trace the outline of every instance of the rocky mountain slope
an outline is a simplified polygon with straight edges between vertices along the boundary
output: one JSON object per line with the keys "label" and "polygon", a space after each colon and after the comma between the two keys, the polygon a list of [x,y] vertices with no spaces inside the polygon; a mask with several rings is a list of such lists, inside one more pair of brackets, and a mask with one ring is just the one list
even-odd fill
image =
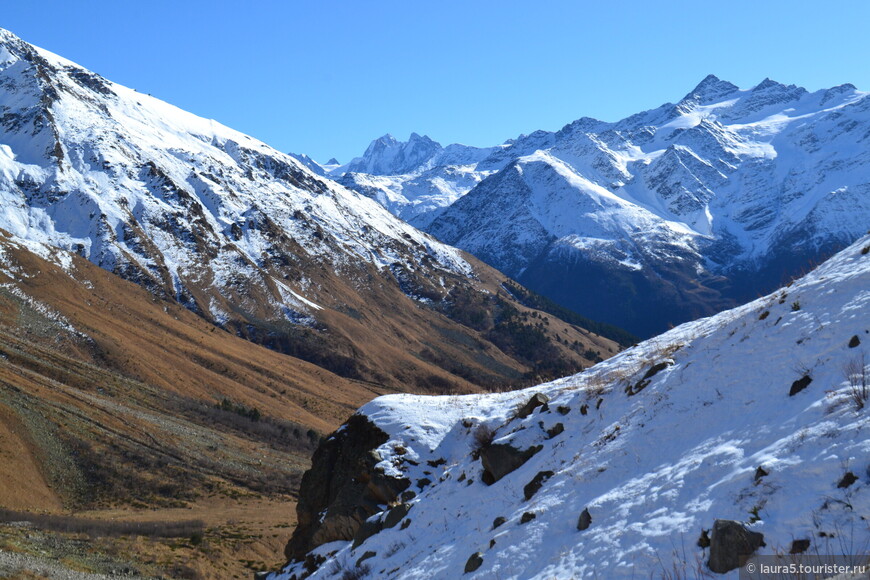
{"label": "rocky mountain slope", "polygon": [[[766,293],[865,233],[870,215],[870,97],[849,84],[814,92],[768,80],[746,90],[710,75],[682,99],[610,124],[584,117],[555,132],[538,131],[468,156],[447,156],[449,149],[469,150],[461,146],[427,149],[427,158],[390,166],[374,143],[363,157],[332,171],[343,182],[445,241],[468,251],[539,292],[585,315],[617,324],[645,337],[665,330],[667,325],[708,314]],[[396,151],[411,147],[411,142],[391,144]]]}
{"label": "rocky mountain slope", "polygon": [[705,577],[715,571],[736,579],[736,567],[752,553],[783,554],[789,563],[799,554],[866,555],[870,540],[870,481],[868,471],[870,304],[870,238],[866,236],[793,284],[741,307],[677,327],[574,376],[512,393],[445,397],[387,395],[368,404],[319,447],[312,470],[304,476],[298,514],[299,524],[286,552],[292,563],[268,578],[562,578]]}
{"label": "rocky mountain slope", "polygon": [[20,240],[43,243],[74,252],[105,269],[149,289],[155,296],[173,299],[204,318],[236,334],[351,378],[402,389],[450,390],[521,383],[538,374],[551,375],[585,365],[616,350],[612,342],[560,323],[550,326],[530,321],[531,312],[501,288],[506,277],[400,221],[373,201],[312,172],[301,162],[245,135],[109,81],[69,61],[28,44],[8,32],[0,32],[0,227]]}

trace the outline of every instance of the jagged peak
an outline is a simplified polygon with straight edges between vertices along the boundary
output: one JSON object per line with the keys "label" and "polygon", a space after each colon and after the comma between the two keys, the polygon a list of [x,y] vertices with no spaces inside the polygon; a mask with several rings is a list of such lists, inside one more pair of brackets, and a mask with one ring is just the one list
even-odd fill
{"label": "jagged peak", "polygon": [[371,142],[362,157],[355,158],[344,167],[344,172],[367,173],[381,175],[410,172],[423,165],[442,150],[442,146],[427,136],[411,133],[408,141],[398,141],[392,134],[388,133]]}
{"label": "jagged peak", "polygon": [[432,139],[426,135],[420,135],[415,132],[412,132],[407,143],[412,144],[420,143],[434,146],[440,149],[441,147],[440,143]]}
{"label": "jagged peak", "polygon": [[769,78],[765,78],[763,81],[750,90],[754,93],[765,91],[792,91],[796,90],[802,92],[806,92],[806,90],[793,84],[791,85],[786,85],[777,81],[773,80]]}
{"label": "jagged peak", "polygon": [[382,136],[372,141],[371,146],[378,143],[385,144],[394,144],[398,142],[394,136],[390,133],[387,133]]}
{"label": "jagged peak", "polygon": [[329,165],[338,165],[341,163],[334,157],[333,157],[329,159],[326,164]]}
{"label": "jagged peak", "polygon": [[739,87],[712,74],[709,74],[689,93],[683,98],[681,102],[689,100],[697,101],[702,103],[711,101],[726,96],[739,90]]}
{"label": "jagged peak", "polygon": [[26,55],[35,53],[36,47],[33,47],[11,32],[7,30],[0,28],[0,49],[4,49],[6,56],[11,55],[14,60],[21,58],[30,58]]}
{"label": "jagged peak", "polygon": [[409,146],[415,146],[419,144],[429,145],[440,149],[441,145],[427,136],[412,132],[407,141],[398,141],[392,134],[388,133],[372,141],[366,151],[365,156],[376,151],[386,148],[393,148],[397,147],[402,148]]}
{"label": "jagged peak", "polygon": [[763,81],[754,87],[753,87],[752,91],[755,92],[763,90],[767,90],[773,88],[777,88],[784,87],[783,84],[766,77]]}
{"label": "jagged peak", "polygon": [[562,127],[558,132],[558,136],[563,136],[577,131],[582,132],[593,130],[601,125],[603,121],[590,117],[584,116]]}
{"label": "jagged peak", "polygon": [[825,91],[825,96],[831,96],[853,92],[858,90],[856,86],[850,83],[847,83],[839,85],[830,88]]}
{"label": "jagged peak", "polygon": [[852,83],[846,83],[832,87],[824,91],[820,104],[823,106],[845,95],[854,94],[859,90]]}

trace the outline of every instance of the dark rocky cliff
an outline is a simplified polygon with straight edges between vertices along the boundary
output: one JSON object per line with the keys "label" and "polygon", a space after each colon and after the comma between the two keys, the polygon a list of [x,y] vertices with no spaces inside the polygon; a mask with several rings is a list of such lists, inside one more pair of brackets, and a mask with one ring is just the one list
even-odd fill
{"label": "dark rocky cliff", "polygon": [[375,449],[388,440],[387,435],[362,414],[355,414],[338,430],[320,444],[313,457],[312,467],[303,475],[297,509],[297,527],[285,549],[285,555],[290,560],[302,561],[309,551],[322,544],[338,540],[352,540],[366,519],[384,510],[411,483],[407,480],[389,477],[375,466],[382,460]]}

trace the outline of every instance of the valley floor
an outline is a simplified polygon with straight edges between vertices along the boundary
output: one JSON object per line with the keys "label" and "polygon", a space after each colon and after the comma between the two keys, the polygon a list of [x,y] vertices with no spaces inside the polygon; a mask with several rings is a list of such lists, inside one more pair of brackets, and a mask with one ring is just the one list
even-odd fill
{"label": "valley floor", "polygon": [[184,507],[147,510],[119,509],[76,513],[76,518],[128,524],[132,522],[171,524],[202,521],[201,531],[183,537],[109,536],[96,533],[64,533],[22,522],[7,522],[0,524],[0,579],[96,580],[119,577],[135,579],[170,578],[203,580],[250,579],[255,571],[279,567],[279,557],[295,523],[295,502],[287,496],[268,497],[239,495],[203,498]]}

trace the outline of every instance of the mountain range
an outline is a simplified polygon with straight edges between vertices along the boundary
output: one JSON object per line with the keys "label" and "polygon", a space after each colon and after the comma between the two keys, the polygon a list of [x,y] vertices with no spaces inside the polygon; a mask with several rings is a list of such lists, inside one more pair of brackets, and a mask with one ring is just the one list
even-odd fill
{"label": "mountain range", "polygon": [[870,219],[870,97],[849,84],[813,92],[767,79],[747,90],[711,75],[680,100],[611,123],[584,117],[554,132],[537,131],[489,148],[441,145],[414,133],[406,143],[387,135],[373,142],[362,156],[328,172],[340,182],[378,201],[389,210],[447,243],[460,247],[538,292],[586,316],[616,324],[642,336],[654,335],[671,325],[734,306],[777,287],[865,233]]}
{"label": "mountain range", "polygon": [[508,280],[500,273],[398,219],[371,200],[308,169],[311,163],[279,152],[250,137],[117,84],[3,31],[0,39],[0,227],[19,240],[58,247],[178,303],[232,333],[318,365],[343,376],[397,389],[418,388],[444,391],[515,384],[586,365],[617,350],[614,342],[561,323],[548,326],[502,287]]}

